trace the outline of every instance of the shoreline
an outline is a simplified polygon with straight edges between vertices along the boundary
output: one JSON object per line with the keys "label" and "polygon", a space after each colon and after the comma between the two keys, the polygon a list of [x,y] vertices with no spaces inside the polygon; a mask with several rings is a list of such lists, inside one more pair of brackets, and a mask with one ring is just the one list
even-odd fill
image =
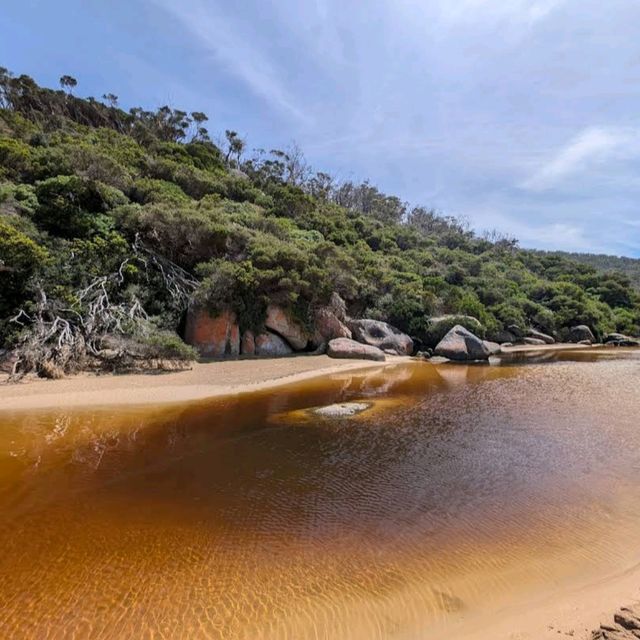
{"label": "shoreline", "polygon": [[[56,380],[43,379],[31,375],[17,383],[7,383],[8,374],[0,375],[0,414],[4,411],[25,411],[58,408],[115,407],[129,405],[156,405],[186,402],[263,390],[346,371],[353,371],[387,367],[417,361],[409,356],[388,356],[385,362],[329,358],[325,355],[306,355],[293,357],[227,360],[194,363],[189,369],[177,371],[153,371],[125,374],[103,373],[81,373]],[[504,349],[503,354],[584,350],[598,347],[592,346],[558,343],[551,345],[518,345]],[[433,366],[440,364],[439,360],[434,359]]]}
{"label": "shoreline", "polygon": [[6,383],[6,375],[0,384],[0,417],[3,411],[25,411],[56,408],[113,407],[131,405],[156,405],[188,402],[269,389],[337,373],[389,367],[413,361],[410,357],[390,357],[384,362],[362,360],[332,359],[325,355],[290,358],[236,360],[195,363],[189,370],[161,372],[148,372],[128,374],[96,374],[84,373],[56,380],[28,377],[17,383]]}

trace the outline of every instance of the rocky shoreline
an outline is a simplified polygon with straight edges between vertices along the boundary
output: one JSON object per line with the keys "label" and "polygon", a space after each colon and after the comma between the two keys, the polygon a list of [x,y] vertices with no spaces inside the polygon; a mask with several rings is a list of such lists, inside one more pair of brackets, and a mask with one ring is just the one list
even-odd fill
{"label": "rocky shoreline", "polygon": [[[192,308],[187,315],[184,338],[203,358],[230,359],[241,357],[266,358],[280,357],[303,353],[326,354],[333,358],[384,361],[387,356],[417,356],[427,359],[435,355],[456,362],[485,362],[492,356],[513,345],[544,346],[557,344],[558,336],[548,334],[534,327],[524,328],[514,324],[501,331],[487,333],[478,319],[471,316],[447,315],[427,318],[427,337],[412,337],[388,323],[378,319],[349,317],[345,301],[334,292],[328,305],[316,309],[309,324],[303,323],[284,307],[274,304],[268,306],[260,328],[241,331],[238,316],[232,309],[225,309],[214,315],[202,308]],[[563,338],[570,343],[589,346],[599,342],[591,328],[586,325],[575,325],[564,331]],[[620,333],[611,333],[603,337],[602,343],[611,346],[640,346],[640,340]]]}

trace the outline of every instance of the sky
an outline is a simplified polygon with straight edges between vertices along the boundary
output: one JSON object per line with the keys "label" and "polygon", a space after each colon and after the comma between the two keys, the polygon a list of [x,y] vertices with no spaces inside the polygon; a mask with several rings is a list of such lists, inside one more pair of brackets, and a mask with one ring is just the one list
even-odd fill
{"label": "sky", "polygon": [[386,193],[466,219],[478,232],[494,229],[515,236],[527,247],[640,256],[640,1],[634,0],[287,0],[2,0],[0,11],[0,66],[33,76],[41,85],[56,86],[62,73],[78,78],[77,96],[117,94],[123,107],[168,105],[208,113],[210,131],[218,136],[228,128],[238,131],[252,148],[284,148],[294,142],[302,148],[312,166],[344,180],[369,180]]}

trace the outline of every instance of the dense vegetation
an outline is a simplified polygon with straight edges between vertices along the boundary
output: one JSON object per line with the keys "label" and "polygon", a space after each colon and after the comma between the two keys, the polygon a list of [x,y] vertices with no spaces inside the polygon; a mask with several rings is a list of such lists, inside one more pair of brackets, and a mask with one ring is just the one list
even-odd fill
{"label": "dense vegetation", "polygon": [[429,317],[450,312],[478,317],[489,336],[514,323],[561,336],[571,324],[586,323],[598,334],[613,330],[637,334],[640,330],[640,298],[622,273],[604,273],[563,256],[522,250],[512,238],[478,237],[458,221],[382,193],[369,183],[338,183],[325,173],[312,173],[299,150],[246,153],[245,144],[234,131],[227,131],[222,145],[210,141],[203,112],[187,113],[164,106],[156,111],[119,109],[115,95],[84,99],[73,96],[74,78],[63,76],[60,90],[40,88],[30,77],[0,73],[0,346],[20,345],[25,355],[19,367],[43,369],[43,361],[61,371],[81,365],[81,355],[136,353],[145,358],[191,356],[177,336],[186,307],[193,299],[214,311],[229,305],[237,311],[242,328],[259,327],[268,301],[280,302],[303,321],[336,290],[347,302],[352,314],[384,319],[423,341],[429,341]]}
{"label": "dense vegetation", "polygon": [[640,291],[640,259],[621,256],[615,256],[603,254],[580,253],[554,252],[557,255],[589,265],[602,272],[607,273],[619,272],[625,274],[636,289]]}

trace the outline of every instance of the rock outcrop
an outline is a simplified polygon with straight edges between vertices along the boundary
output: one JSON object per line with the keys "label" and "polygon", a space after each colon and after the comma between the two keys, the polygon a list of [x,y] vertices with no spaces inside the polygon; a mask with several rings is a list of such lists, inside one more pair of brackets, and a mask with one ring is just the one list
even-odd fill
{"label": "rock outcrop", "polygon": [[207,311],[200,309],[190,309],[187,315],[185,331],[185,342],[195,347],[201,356],[213,358],[235,357],[239,355],[240,349],[240,335],[236,315],[232,310],[226,310],[215,316],[211,316]]}
{"label": "rock outcrop", "polygon": [[452,328],[438,344],[434,350],[435,355],[440,356],[456,361],[468,361],[487,360],[490,355],[490,351],[485,342],[472,333],[461,325],[457,325]]}
{"label": "rock outcrop", "polygon": [[537,346],[543,346],[547,344],[544,340],[533,337],[526,337],[521,340],[522,343],[526,345]]}
{"label": "rock outcrop", "polygon": [[377,361],[384,361],[386,358],[382,350],[374,346],[361,343],[351,339],[345,338],[337,338],[330,341],[328,345],[327,353],[331,358],[348,359],[365,359]]}
{"label": "rock outcrop", "polygon": [[269,305],[267,309],[267,313],[265,321],[265,327],[281,336],[294,350],[302,350],[306,348],[308,341],[308,336],[305,330],[296,321],[291,318],[290,314],[280,307],[276,305]]}
{"label": "rock outcrop", "polygon": [[592,640],[638,640],[640,637],[640,608],[636,607],[622,607],[614,616],[613,623],[604,624],[592,634]]}
{"label": "rock outcrop", "polygon": [[247,329],[242,335],[241,342],[240,351],[242,355],[255,355],[255,336],[253,332]]}
{"label": "rock outcrop", "polygon": [[255,336],[255,356],[272,357],[278,357],[290,355],[293,353],[293,349],[283,338],[276,334],[269,332],[264,332]]}
{"label": "rock outcrop", "polygon": [[370,319],[362,319],[358,320],[350,320],[349,327],[355,340],[364,344],[376,347],[381,350],[390,353],[394,353],[398,355],[411,355],[413,351],[413,341],[410,337],[394,327],[384,322]]}
{"label": "rock outcrop", "polygon": [[592,343],[597,342],[590,328],[586,325],[578,325],[571,328],[569,334],[569,338],[570,342],[579,343],[585,341],[589,341]]}
{"label": "rock outcrop", "polygon": [[544,333],[534,329],[530,329],[528,333],[528,337],[536,339],[541,341],[546,344],[553,344],[556,342],[553,337]]}

